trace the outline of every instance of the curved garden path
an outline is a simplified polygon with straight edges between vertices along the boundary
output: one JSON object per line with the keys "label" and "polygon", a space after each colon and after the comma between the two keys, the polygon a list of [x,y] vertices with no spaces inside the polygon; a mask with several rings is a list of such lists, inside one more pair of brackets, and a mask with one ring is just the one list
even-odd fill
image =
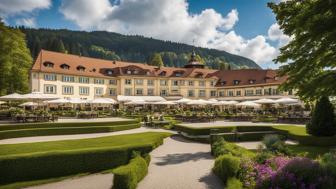
{"label": "curved garden path", "polygon": [[210,153],[210,145],[206,144],[198,143],[187,140],[179,136],[175,135],[164,140],[164,144],[151,152],[151,157],[152,159],[149,168],[149,174],[138,184],[138,189],[215,189],[223,189],[224,187],[220,179],[211,172],[213,166],[214,160]]}

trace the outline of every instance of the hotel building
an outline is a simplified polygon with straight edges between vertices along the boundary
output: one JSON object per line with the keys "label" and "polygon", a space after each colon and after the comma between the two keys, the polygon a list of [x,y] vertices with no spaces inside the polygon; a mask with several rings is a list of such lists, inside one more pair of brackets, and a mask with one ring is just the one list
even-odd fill
{"label": "hotel building", "polygon": [[41,50],[31,70],[31,90],[41,92],[47,94],[54,94],[62,98],[72,97],[75,98],[92,99],[98,97],[108,97],[116,99],[117,95],[132,96],[162,96],[168,100],[175,100],[184,97],[192,99],[205,99],[214,98],[222,100],[243,100],[248,99],[271,98],[275,99],[284,96],[292,96],[291,92],[282,92],[278,90],[279,85],[285,81],[286,77],[278,77],[275,70],[246,69],[240,70],[215,70],[206,68],[196,60],[193,52],[188,64],[184,68],[162,67],[151,66],[146,64],[117,61],[105,60],[42,50]]}

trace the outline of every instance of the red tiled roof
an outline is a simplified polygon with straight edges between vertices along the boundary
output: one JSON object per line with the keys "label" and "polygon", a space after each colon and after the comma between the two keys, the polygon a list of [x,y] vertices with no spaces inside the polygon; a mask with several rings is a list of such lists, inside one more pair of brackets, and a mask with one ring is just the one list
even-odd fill
{"label": "red tiled roof", "polygon": [[[213,78],[219,81],[226,81],[225,86],[232,86],[234,80],[239,80],[241,85],[250,85],[249,80],[255,80],[255,84],[280,83],[286,79],[283,77],[276,80],[276,70],[270,70],[245,69],[241,70],[218,70],[195,68],[185,68],[163,67],[160,68],[140,63],[134,63],[118,61],[105,60],[61,53],[44,50],[41,50],[32,68],[33,72],[34,71],[74,75],[80,75],[94,77],[104,77],[109,78],[115,76],[119,76],[128,75],[127,70],[132,71],[132,75],[160,77],[175,77],[175,72],[180,72],[182,78],[188,77],[193,78],[197,77],[202,78]],[[42,64],[45,62],[50,62],[54,64],[53,68],[47,67]],[[68,69],[62,69],[60,66],[65,63],[71,67]],[[81,66],[85,67],[85,71],[79,71],[76,67]],[[112,75],[105,74],[107,69],[113,71]],[[159,74],[165,72],[164,76]],[[216,85],[219,86],[220,82]],[[133,71],[137,70],[137,72]]]}

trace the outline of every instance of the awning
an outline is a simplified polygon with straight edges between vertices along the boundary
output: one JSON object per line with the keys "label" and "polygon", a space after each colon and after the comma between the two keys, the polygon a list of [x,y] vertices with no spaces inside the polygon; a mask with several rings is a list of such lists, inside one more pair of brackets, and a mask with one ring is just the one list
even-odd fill
{"label": "awning", "polygon": [[166,101],[163,97],[159,96],[128,96],[118,95],[117,98],[118,101],[121,102],[139,101],[152,102]]}

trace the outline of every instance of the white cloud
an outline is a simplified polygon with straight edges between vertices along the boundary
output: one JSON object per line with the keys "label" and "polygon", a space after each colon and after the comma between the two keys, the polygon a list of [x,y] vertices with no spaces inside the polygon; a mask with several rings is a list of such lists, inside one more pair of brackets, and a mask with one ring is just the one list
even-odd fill
{"label": "white cloud", "polygon": [[285,45],[289,43],[288,42],[292,39],[290,37],[284,34],[282,30],[281,30],[279,25],[277,23],[273,23],[275,24],[272,24],[268,30],[268,38],[273,41],[278,41],[278,43],[280,47]]}
{"label": "white cloud", "polygon": [[15,14],[29,13],[35,10],[40,9],[46,9],[50,7],[51,5],[51,0],[1,0],[0,3],[0,16],[6,17],[8,16],[17,15]]}
{"label": "white cloud", "polygon": [[35,18],[20,18],[22,19],[17,19],[16,22],[17,25],[22,25],[28,27],[32,27],[30,28],[36,27],[36,23]]}
{"label": "white cloud", "polygon": [[[279,27],[273,24],[268,31],[269,35],[265,36],[259,35],[250,39],[246,39],[239,35],[233,30],[235,25],[239,19],[237,10],[233,9],[225,16],[217,12],[213,9],[206,9],[197,14],[191,14],[188,9],[188,4],[186,0],[119,0],[112,3],[108,0],[63,0],[60,10],[63,14],[65,18],[74,22],[82,29],[87,30],[104,30],[126,34],[137,34],[160,39],[192,44],[195,39],[195,45],[223,50],[250,58],[264,67],[272,67],[272,61],[278,54],[278,47],[286,42],[288,39],[285,35],[281,35]],[[267,40],[280,42],[275,48]]]}

